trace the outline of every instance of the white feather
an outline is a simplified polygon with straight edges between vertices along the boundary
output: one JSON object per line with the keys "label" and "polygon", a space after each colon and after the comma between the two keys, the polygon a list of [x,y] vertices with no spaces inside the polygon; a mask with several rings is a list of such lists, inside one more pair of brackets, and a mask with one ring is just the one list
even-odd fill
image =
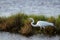
{"label": "white feather", "polygon": [[34,22],[33,18],[29,18],[31,21],[32,19],[31,25],[34,27],[38,27],[43,28],[41,27],[45,28],[46,26],[50,26],[54,27],[54,24],[46,21],[38,21],[35,25],[33,24]]}

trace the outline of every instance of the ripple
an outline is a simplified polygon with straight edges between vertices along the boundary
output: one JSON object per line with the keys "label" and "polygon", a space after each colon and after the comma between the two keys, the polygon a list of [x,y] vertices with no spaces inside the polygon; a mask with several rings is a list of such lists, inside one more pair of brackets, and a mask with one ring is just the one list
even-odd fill
{"label": "ripple", "polygon": [[[5,14],[10,13],[19,12],[23,12],[27,14],[32,14],[33,13],[38,14],[36,13],[41,14],[43,13],[44,15],[48,15],[52,16],[50,15],[54,16],[55,13],[55,17],[56,16],[60,14],[60,0],[0,0],[0,13],[1,13],[5,15]],[[0,14],[0,15],[1,15],[2,14]]]}
{"label": "ripple", "polygon": [[38,35],[34,35],[30,37],[26,37],[18,34],[13,34],[6,32],[0,32],[0,40],[59,40],[60,38],[60,36],[48,37],[43,35],[39,35],[38,33]]}

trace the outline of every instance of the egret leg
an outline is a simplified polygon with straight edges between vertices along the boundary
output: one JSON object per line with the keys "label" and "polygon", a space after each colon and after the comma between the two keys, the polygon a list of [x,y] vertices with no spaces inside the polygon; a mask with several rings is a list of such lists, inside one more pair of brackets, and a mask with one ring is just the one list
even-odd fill
{"label": "egret leg", "polygon": [[42,27],[45,29],[45,26]]}
{"label": "egret leg", "polygon": [[42,28],[43,27],[40,27],[40,31]]}
{"label": "egret leg", "polygon": [[42,29],[40,26],[40,32],[41,34],[41,29]]}
{"label": "egret leg", "polygon": [[40,27],[40,31],[42,31],[42,29],[44,28]]}
{"label": "egret leg", "polygon": [[40,29],[41,31],[41,26]]}

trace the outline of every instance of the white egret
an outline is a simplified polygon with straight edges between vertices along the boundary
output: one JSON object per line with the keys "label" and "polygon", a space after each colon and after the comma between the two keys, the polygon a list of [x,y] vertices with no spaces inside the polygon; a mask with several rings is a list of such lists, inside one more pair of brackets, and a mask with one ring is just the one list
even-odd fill
{"label": "white egret", "polygon": [[34,28],[35,27],[45,28],[46,26],[50,26],[54,27],[54,24],[46,21],[38,21],[34,26],[33,22],[34,24],[34,19],[32,18],[28,18],[32,21],[31,24]]}

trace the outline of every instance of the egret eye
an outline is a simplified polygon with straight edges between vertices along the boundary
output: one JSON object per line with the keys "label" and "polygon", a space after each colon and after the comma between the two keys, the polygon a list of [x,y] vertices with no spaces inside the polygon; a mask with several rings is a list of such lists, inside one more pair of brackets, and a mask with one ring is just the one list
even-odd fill
{"label": "egret eye", "polygon": [[33,20],[29,19],[27,20],[31,21]]}
{"label": "egret eye", "polygon": [[31,20],[32,20],[32,18],[28,18]]}

